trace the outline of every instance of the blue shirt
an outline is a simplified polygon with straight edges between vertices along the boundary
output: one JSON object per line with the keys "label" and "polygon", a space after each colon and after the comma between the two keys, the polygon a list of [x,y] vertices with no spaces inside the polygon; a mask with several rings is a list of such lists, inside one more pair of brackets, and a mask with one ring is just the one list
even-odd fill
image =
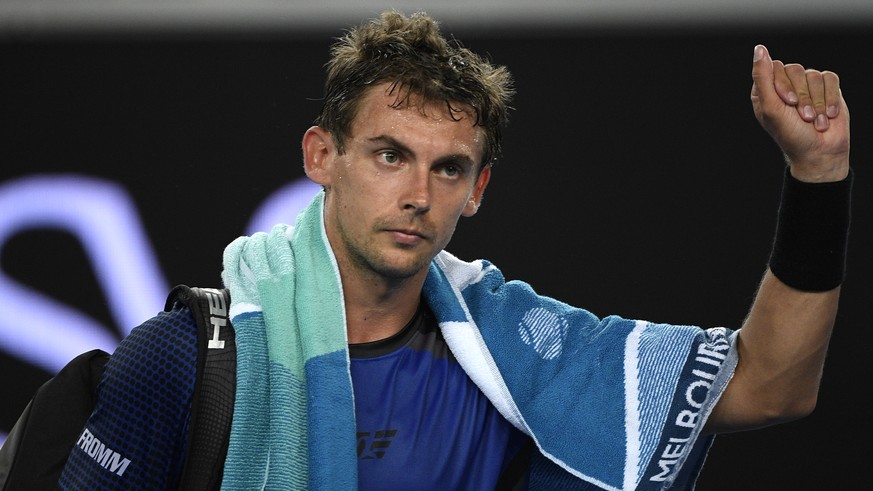
{"label": "blue shirt", "polygon": [[505,486],[508,479],[511,488],[525,479],[527,464],[511,463],[514,457],[523,458],[531,440],[504,419],[465,373],[449,350],[430,311],[424,306],[403,330],[390,338],[370,343],[350,345],[351,370],[354,392],[357,427],[359,490],[453,489],[488,490]]}

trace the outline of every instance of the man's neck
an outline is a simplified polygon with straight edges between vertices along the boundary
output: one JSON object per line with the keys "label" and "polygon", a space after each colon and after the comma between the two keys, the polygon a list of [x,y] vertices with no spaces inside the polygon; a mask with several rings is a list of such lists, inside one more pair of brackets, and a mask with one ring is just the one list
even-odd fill
{"label": "man's neck", "polygon": [[425,275],[418,275],[414,277],[390,282],[382,280],[374,281],[363,280],[359,277],[347,278],[343,275],[343,291],[345,304],[348,342],[354,344],[375,341],[389,337],[399,332],[414,316],[421,300],[421,293]]}

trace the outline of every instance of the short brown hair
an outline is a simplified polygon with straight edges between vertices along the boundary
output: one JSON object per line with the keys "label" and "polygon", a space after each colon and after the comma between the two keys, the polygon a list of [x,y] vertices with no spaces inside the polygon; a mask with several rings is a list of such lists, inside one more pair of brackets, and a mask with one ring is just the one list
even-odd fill
{"label": "short brown hair", "polygon": [[340,153],[344,152],[345,141],[349,137],[360,99],[369,87],[385,82],[391,82],[391,90],[397,90],[396,108],[408,102],[411,95],[421,96],[426,103],[445,102],[451,115],[461,111],[456,105],[470,106],[474,113],[474,125],[482,127],[485,139],[482,166],[493,163],[501,151],[501,129],[508,121],[511,99],[514,94],[512,77],[506,67],[493,65],[487,60],[464,47],[454,38],[448,40],[441,35],[438,22],[421,11],[407,17],[395,11],[389,11],[349,30],[332,45],[324,89],[324,103],[315,123],[331,133]]}

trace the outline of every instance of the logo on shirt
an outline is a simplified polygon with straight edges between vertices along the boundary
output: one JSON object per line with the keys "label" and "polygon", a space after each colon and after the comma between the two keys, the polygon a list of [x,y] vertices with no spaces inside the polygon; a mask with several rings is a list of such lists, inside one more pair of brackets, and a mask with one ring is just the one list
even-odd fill
{"label": "logo on shirt", "polygon": [[386,452],[398,430],[393,429],[389,430],[380,430],[373,432],[357,432],[357,454],[358,458],[367,460],[370,459],[379,459],[383,458]]}
{"label": "logo on shirt", "polygon": [[130,459],[124,458],[117,452],[108,447],[98,439],[86,428],[81,435],[76,445],[83,450],[89,457],[95,461],[102,467],[121,477],[131,462]]}

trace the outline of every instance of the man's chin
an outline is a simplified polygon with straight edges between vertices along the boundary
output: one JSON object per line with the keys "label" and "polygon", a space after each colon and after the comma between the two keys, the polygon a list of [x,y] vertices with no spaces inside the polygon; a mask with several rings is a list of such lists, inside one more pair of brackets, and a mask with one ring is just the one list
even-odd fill
{"label": "man's chin", "polygon": [[411,258],[408,257],[401,260],[393,260],[384,261],[373,269],[383,277],[399,280],[402,280],[414,277],[429,266],[430,260],[421,257]]}

